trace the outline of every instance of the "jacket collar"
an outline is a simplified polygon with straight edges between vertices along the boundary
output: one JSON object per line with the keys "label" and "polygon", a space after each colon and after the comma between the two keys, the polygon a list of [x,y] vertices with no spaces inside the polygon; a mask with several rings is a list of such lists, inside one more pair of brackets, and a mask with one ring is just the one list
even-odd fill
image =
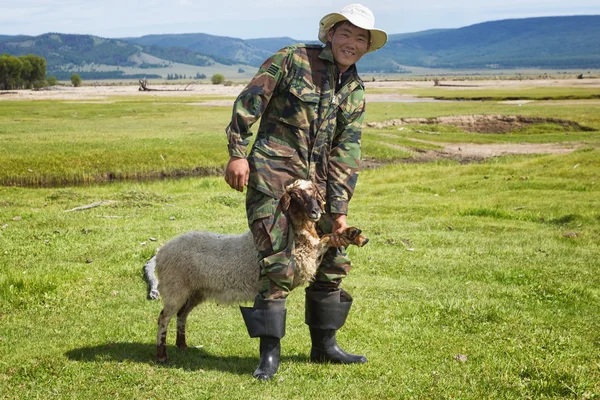
{"label": "jacket collar", "polygon": [[[330,45],[326,45],[322,50],[319,56],[322,60],[327,61],[333,65],[337,74],[337,65],[336,65],[332,50]],[[359,76],[357,71],[356,64],[354,64],[348,68],[352,71],[353,78],[358,82],[360,86],[364,88],[364,84],[362,80]]]}

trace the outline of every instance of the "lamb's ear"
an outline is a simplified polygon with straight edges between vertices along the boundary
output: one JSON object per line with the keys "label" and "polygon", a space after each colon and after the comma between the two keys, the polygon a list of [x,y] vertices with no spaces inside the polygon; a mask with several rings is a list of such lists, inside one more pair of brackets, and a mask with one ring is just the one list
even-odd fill
{"label": "lamb's ear", "polygon": [[282,211],[286,212],[289,208],[291,200],[290,194],[289,194],[286,190],[280,199],[280,206],[282,210]]}

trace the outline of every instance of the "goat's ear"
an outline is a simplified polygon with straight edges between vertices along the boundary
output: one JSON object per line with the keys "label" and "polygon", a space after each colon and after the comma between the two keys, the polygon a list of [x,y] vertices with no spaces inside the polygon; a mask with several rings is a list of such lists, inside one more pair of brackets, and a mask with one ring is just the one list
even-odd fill
{"label": "goat's ear", "polygon": [[280,206],[283,212],[287,211],[289,208],[291,199],[290,195],[286,190],[280,199]]}

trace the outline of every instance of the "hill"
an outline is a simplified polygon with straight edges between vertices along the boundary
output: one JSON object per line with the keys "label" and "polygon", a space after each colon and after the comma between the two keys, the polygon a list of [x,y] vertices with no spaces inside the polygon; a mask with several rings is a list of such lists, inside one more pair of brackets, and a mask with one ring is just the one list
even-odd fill
{"label": "hill", "polygon": [[[118,39],[108,39],[95,36],[52,33],[36,36],[0,36],[0,54],[5,53],[17,56],[29,54],[33,54],[44,57],[47,62],[48,73],[60,76],[61,72],[72,71],[74,67],[92,66],[137,67],[144,69],[151,68],[167,68],[173,63],[178,63],[197,66],[208,66],[218,64],[231,65],[235,62],[229,59],[208,56],[184,47],[167,47],[148,45],[141,45]],[[112,77],[112,75],[106,71],[93,71],[98,78],[107,77]]]}

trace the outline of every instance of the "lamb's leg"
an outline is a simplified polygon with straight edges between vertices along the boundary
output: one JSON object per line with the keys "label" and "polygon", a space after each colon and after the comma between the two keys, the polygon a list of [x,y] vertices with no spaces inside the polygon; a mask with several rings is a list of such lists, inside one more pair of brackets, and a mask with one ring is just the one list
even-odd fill
{"label": "lamb's leg", "polygon": [[186,302],[180,309],[177,314],[177,332],[176,343],[177,347],[181,350],[186,350],[188,347],[186,343],[186,324],[187,318],[189,314],[193,309],[197,305],[203,300],[203,297],[198,294],[190,297]]}
{"label": "lamb's leg", "polygon": [[166,349],[166,340],[168,325],[174,313],[170,311],[166,306],[161,312],[158,319],[157,342],[157,361],[163,363],[168,362],[168,357]]}
{"label": "lamb's leg", "polygon": [[354,227],[348,227],[340,236],[348,245],[352,244],[357,246],[362,247],[368,243],[369,239],[362,235],[362,230],[358,228]]}
{"label": "lamb's leg", "polygon": [[317,265],[320,265],[322,258],[327,251],[330,247],[329,243],[331,239],[332,234],[326,234],[320,238],[319,244],[317,248]]}
{"label": "lamb's leg", "polygon": [[153,299],[158,299],[159,297],[158,285],[158,281],[155,274],[156,260],[156,256],[154,256],[149,260],[148,260],[144,266],[144,277],[147,283],[148,287],[148,293],[147,298],[152,300]]}

